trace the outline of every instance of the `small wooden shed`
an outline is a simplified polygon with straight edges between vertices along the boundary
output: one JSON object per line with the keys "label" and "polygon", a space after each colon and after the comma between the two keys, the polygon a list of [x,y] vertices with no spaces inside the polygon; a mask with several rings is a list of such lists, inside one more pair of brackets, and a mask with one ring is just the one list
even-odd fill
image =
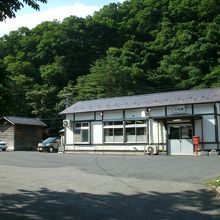
{"label": "small wooden shed", "polygon": [[38,144],[42,139],[43,133],[47,125],[41,121],[37,118],[33,118],[19,117],[9,116],[11,117],[4,117],[0,119],[0,140],[6,142],[8,146],[7,150],[9,151],[18,150],[36,150]]}

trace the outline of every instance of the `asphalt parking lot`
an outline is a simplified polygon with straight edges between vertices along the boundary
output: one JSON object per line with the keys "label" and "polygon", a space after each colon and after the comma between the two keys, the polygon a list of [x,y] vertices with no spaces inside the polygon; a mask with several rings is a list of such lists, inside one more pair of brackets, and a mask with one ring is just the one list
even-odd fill
{"label": "asphalt parking lot", "polygon": [[126,220],[135,219],[162,219],[166,220],[173,219],[220,219],[220,199],[204,185],[206,181],[216,176],[220,175],[220,156],[187,157],[181,156],[149,156],[107,155],[65,154],[29,152],[0,152],[0,219],[96,219],[115,220],[122,219]]}

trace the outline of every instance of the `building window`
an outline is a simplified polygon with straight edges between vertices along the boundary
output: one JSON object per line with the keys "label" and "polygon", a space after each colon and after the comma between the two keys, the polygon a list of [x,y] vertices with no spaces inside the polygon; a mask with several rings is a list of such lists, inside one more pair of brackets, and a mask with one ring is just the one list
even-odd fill
{"label": "building window", "polygon": [[146,121],[142,120],[127,120],[129,121],[125,121],[125,127],[124,129],[123,121],[116,121],[104,122],[104,142],[107,143],[123,143],[124,141],[128,143],[146,143],[147,141],[147,137],[146,133],[147,129]]}
{"label": "building window", "polygon": [[142,120],[135,121],[129,120],[130,121],[126,121],[125,126],[125,141],[128,143],[146,143],[147,139],[146,132],[147,124],[146,126],[146,121]]}
{"label": "building window", "polygon": [[123,143],[123,121],[116,121],[112,122],[113,121],[109,122],[104,122],[104,142],[107,143]]}
{"label": "building window", "polygon": [[133,128],[126,128],[126,142],[136,142],[135,127]]}
{"label": "building window", "polygon": [[105,136],[104,141],[107,142],[113,142],[113,138],[114,134],[113,132],[113,128],[104,128],[104,138]]}
{"label": "building window", "polygon": [[81,123],[75,123],[74,126],[74,143],[81,143],[88,144],[89,142],[89,123],[87,122],[83,122]]}

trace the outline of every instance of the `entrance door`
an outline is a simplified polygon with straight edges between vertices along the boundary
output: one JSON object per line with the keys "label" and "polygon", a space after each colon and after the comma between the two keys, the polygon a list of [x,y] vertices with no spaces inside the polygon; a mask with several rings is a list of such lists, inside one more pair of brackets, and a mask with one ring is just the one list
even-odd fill
{"label": "entrance door", "polygon": [[169,139],[168,140],[169,153],[172,155],[193,155],[192,133],[192,125],[190,124],[176,124],[174,125],[169,125],[168,128]]}

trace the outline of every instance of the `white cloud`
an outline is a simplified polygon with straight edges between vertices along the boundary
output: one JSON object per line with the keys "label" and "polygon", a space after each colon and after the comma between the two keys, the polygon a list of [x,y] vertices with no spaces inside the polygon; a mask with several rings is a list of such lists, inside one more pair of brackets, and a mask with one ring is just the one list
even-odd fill
{"label": "white cloud", "polygon": [[98,11],[100,8],[100,6],[90,6],[83,4],[77,3],[73,5],[63,6],[52,8],[45,11],[39,12],[33,12],[35,13],[21,15],[13,19],[8,19],[4,22],[0,22],[0,36],[7,34],[12,30],[16,30],[20,27],[24,26],[30,28],[32,28],[44,21],[51,21],[55,19],[61,21],[66,17],[71,16],[69,15],[74,15],[78,17],[86,17],[87,15],[91,15],[95,12],[93,11]]}

